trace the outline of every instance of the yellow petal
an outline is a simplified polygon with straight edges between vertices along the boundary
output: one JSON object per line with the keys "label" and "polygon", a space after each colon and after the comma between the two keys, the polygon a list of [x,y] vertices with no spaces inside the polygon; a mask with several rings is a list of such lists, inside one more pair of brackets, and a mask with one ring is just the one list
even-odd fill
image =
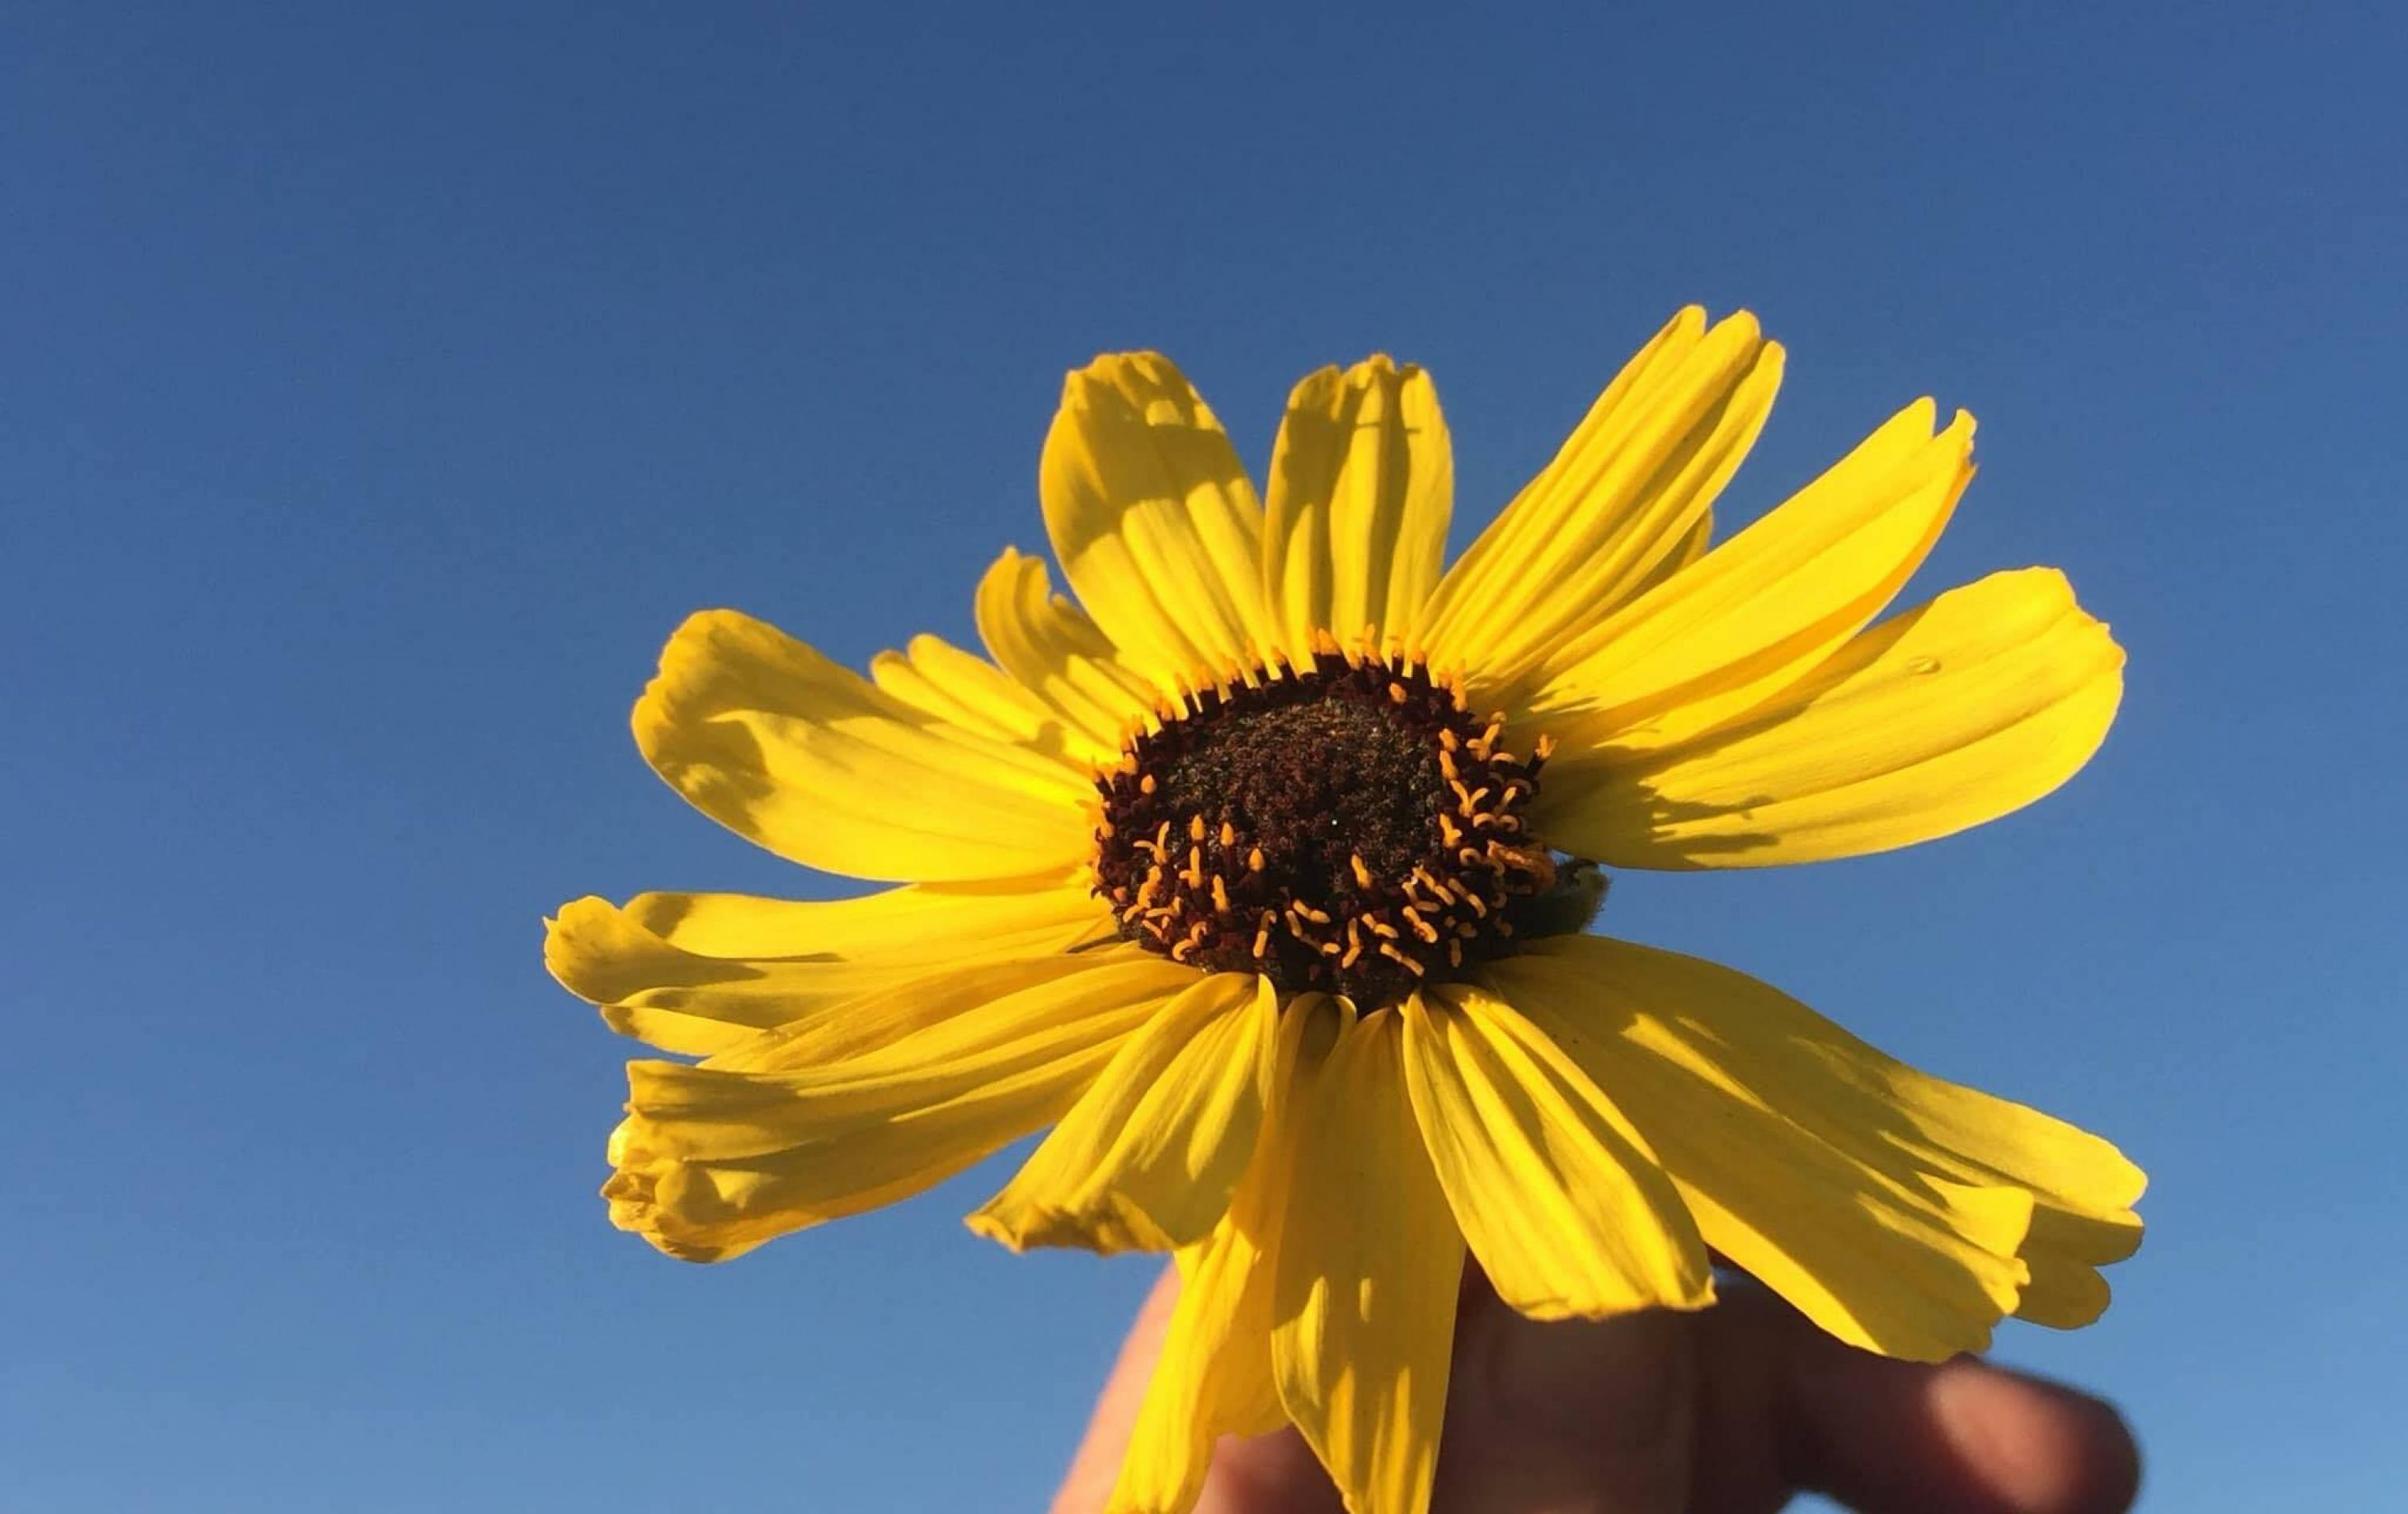
{"label": "yellow petal", "polygon": [[1143,963],[1150,955],[1132,944],[1116,943],[1098,950],[957,962],[896,978],[885,986],[824,1007],[748,1036],[707,1057],[706,1066],[762,1073],[805,1073],[880,1051],[923,1031],[1024,990],[1116,964]]}
{"label": "yellow petal", "polygon": [[1187,1514],[1200,1492],[1216,1437],[1266,1434],[1287,1422],[1271,1373],[1272,1258],[1296,1126],[1293,1094],[1299,1065],[1314,1066],[1326,1046],[1305,1047],[1309,1032],[1328,1037],[1340,1011],[1322,995],[1305,994],[1291,1004],[1281,1019],[1260,1137],[1228,1210],[1207,1241],[1178,1252],[1182,1288],[1139,1412],[1109,1508],[1110,1514]]}
{"label": "yellow petal", "polygon": [[1549,775],[1560,786],[1569,771],[1587,764],[1607,765],[1681,742],[1749,712],[1809,675],[1885,607],[1934,545],[1971,475],[1972,419],[1962,410],[1938,437],[1932,435],[1933,407],[1927,399],[1908,407],[1821,478],[1685,572],[1655,589],[1559,650],[1529,707],[1563,748]]}
{"label": "yellow petal", "polygon": [[1462,1234],[1502,1299],[1523,1314],[1541,1320],[1604,1317],[1649,1307],[1700,1308],[1713,1300],[1711,1269],[1694,1222],[1645,1142],[1596,1085],[1514,1008],[1476,986],[1461,985],[1415,995],[1403,1006],[1405,1078],[1424,1139]]}
{"label": "yellow petal", "polygon": [[1025,936],[1066,946],[1083,938],[1078,928],[1095,923],[1107,910],[1093,895],[1090,876],[1082,867],[1026,877],[908,885],[853,897],[827,900],[791,900],[723,893],[649,892],[628,900],[624,911],[635,924],[681,950],[717,957],[803,957],[834,955],[854,960],[900,954],[934,964],[968,955],[1011,952]]}
{"label": "yellow petal", "polygon": [[1888,1056],[1806,1007],[1743,974],[1694,959],[1612,942],[1570,949],[1590,968],[1606,955],[1619,958],[1619,969],[1598,968],[1599,978],[1689,1008],[1693,1025],[1717,1044],[1721,1066],[1794,1122],[1902,1184],[1924,1176],[1975,1187],[2017,1187],[2036,1201],[2029,1232],[2017,1250],[2033,1274],[2015,1313],[2061,1327],[2088,1322],[2106,1305],[2106,1285],[2095,1268],[2127,1258],[2139,1247],[2143,1224],[2132,1207],[2145,1188],[2145,1176],[2108,1141],[2044,1113],[1925,1073]]}
{"label": "yellow petal", "polygon": [[1195,977],[1189,970],[1152,958],[1109,964],[1011,993],[939,1021],[866,1054],[803,1071],[777,1073],[652,1062],[630,1064],[630,1120],[613,1143],[620,1169],[605,1191],[622,1220],[675,1254],[733,1253],[778,1235],[890,1203],[921,1191],[1058,1116],[1073,1103],[1124,1038]]}
{"label": "yellow petal", "polygon": [[1203,977],[1126,1042],[1095,1084],[997,1195],[967,1219],[971,1230],[1017,1250],[1029,1246],[1079,1246],[1105,1254],[1133,1250],[1166,1250],[1202,1240],[1226,1212],[1236,1183],[1252,1153],[1270,1074],[1278,1016],[1277,996],[1268,980],[1253,974],[1226,973]]}
{"label": "yellow petal", "polygon": [[657,1222],[653,1202],[656,1187],[655,1176],[674,1165],[659,1159],[641,1144],[634,1120],[624,1121],[612,1131],[608,1143],[608,1158],[614,1171],[600,1192],[609,1205],[609,1219],[615,1227],[642,1236],[666,1253],[681,1260],[698,1263],[717,1262],[743,1254],[769,1237],[767,1232],[749,1239],[727,1235],[715,1242],[681,1239],[663,1233]]}
{"label": "yellow petal", "polygon": [[1612,613],[1649,583],[1667,556],[1682,550],[1759,432],[1780,380],[1782,350],[1763,340],[1754,318],[1742,311],[1709,328],[1702,309],[1683,310],[1614,379],[1551,464],[1522,491],[1446,575],[1428,607],[1425,639],[1437,664],[1459,669],[1484,691],[1507,691],[1535,670],[1556,648]]}
{"label": "yellow petal", "polygon": [[1674,549],[1650,573],[1631,596],[1634,600],[1655,589],[1659,584],[1700,561],[1711,549],[1714,526],[1713,512],[1709,508],[1700,513],[1696,522]]}
{"label": "yellow petal", "polygon": [[1084,885],[1050,878],[1021,893],[977,893],[918,885],[847,901],[802,902],[722,894],[647,894],[621,909],[596,897],[570,901],[547,925],[545,964],[563,987],[597,1007],[610,1027],[671,1052],[710,1056],[742,1044],[762,1029],[810,1019],[860,997],[962,964],[1050,956],[1110,930],[1108,919]]}
{"label": "yellow petal", "polygon": [[1072,600],[1053,593],[1044,562],[1007,549],[982,578],[976,593],[975,612],[980,636],[997,664],[1102,750],[1117,751],[1125,730],[1153,711],[1161,697],[1153,685],[1123,663],[1109,638]]}
{"label": "yellow petal", "polygon": [[1106,1514],[1189,1514],[1202,1490],[1214,1437],[1228,1432],[1214,1425],[1231,1415],[1218,1401],[1240,1374],[1230,1369],[1233,1357],[1260,1357],[1261,1381],[1268,1387],[1268,1271],[1249,1237],[1226,1217],[1206,1242],[1182,1254],[1182,1286],[1138,1414]]}
{"label": "yellow petal", "polygon": [[2123,654],[2103,625],[2080,610],[2064,578],[2051,569],[2002,573],[1950,593],[1864,633],[1775,704],[1740,724],[1541,790],[1532,821],[1559,849],[1613,865],[1673,868],[1771,865],[1875,852],[1947,835],[2003,815],[2051,792],[2081,767],[2103,740],[2120,698]]}
{"label": "yellow petal", "polygon": [[1890,1354],[1932,1360],[1985,1344],[1996,1319],[2019,1307],[2028,1255],[2044,1256],[2055,1275],[2042,1312],[2063,1313],[2086,1286],[2074,1273],[2136,1243],[2142,1174],[2103,1141],[2042,1114],[1923,1074],[1887,1058],[1770,987],[1710,963],[1601,937],[1555,937],[1486,970],[1487,980],[1525,1011],[1615,1098],[1672,1172],[1707,1240],[1843,1340]]}
{"label": "yellow petal", "polygon": [[1452,502],[1453,468],[1449,439],[1434,388],[1425,371],[1378,355],[1345,371],[1326,367],[1301,380],[1291,396],[1272,455],[1264,550],[1265,588],[1286,649],[1298,659],[1309,656],[1316,629],[1350,637],[1369,627],[1400,636],[1410,634],[1440,576]]}
{"label": "yellow petal", "polygon": [[2111,1302],[2111,1288],[2098,1268],[2128,1259],[2139,1249],[2143,1235],[2142,1220],[2128,1208],[2118,1213],[2086,1214],[2071,1212],[2044,1200],[2035,1207],[2031,1228],[2020,1254],[2031,1274],[2015,1311],[2018,1318],[2056,1329],[2075,1329],[2098,1320]]}
{"label": "yellow petal", "polygon": [[1116,756],[1117,747],[1103,747],[999,667],[935,636],[914,636],[905,651],[883,650],[871,660],[871,678],[880,689],[939,720],[992,739],[1051,756],[1084,777],[1097,760]]}
{"label": "yellow petal", "polygon": [[1056,558],[1082,602],[1131,665],[1163,689],[1248,665],[1276,639],[1261,590],[1261,506],[1220,423],[1177,368],[1157,353],[1105,355],[1067,378],[1060,410],[1043,447],[1039,493]]}
{"label": "yellow petal", "polygon": [[910,881],[992,878],[1048,871],[1082,860],[1089,850],[1093,785],[1054,759],[945,723],[880,690],[762,621],[724,609],[693,615],[672,637],[632,720],[638,747],[660,776],[703,811],[766,848],[807,865],[860,878]]}
{"label": "yellow petal", "polygon": [[1345,1031],[1298,1099],[1298,1116],[1274,1267],[1272,1356],[1281,1399],[1354,1514],[1426,1514],[1439,1444],[1464,1250],[1403,1089],[1399,1016],[1382,1011]]}

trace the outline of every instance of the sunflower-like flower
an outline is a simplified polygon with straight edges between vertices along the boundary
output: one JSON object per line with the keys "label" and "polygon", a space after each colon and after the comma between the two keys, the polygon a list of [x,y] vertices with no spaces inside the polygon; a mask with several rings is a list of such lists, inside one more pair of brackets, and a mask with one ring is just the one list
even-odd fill
{"label": "sunflower-like flower", "polygon": [[695,1062],[635,1061],[606,1193],[613,1221],[675,1256],[706,1262],[918,1193],[1042,1126],[1053,1131],[969,1225],[1006,1245],[1173,1251],[1186,1278],[1111,1507],[1184,1511],[1218,1434],[1300,1428],[1356,1514],[1416,1514],[1426,1506],[1467,1252],[1509,1306],[1541,1320],[1708,1305],[1718,1254],[1848,1343],[1918,1360],[1982,1348],[2002,1316],[2076,1327],[2106,1307],[2100,1266],[2131,1254],[2143,1175],[2103,1140],[2026,1107],[1912,1070],[1752,978],[1701,960],[1586,933],[1610,869],[1747,867],[1861,855],[1943,836],[2016,809],[2067,780],[2100,744],[2120,698],[2122,652],[2052,569],[2000,573],[1872,624],[1926,556],[1971,476],[1971,418],[1912,404],[1793,498],[1711,550],[1711,507],[1768,415],[1783,358],[1751,317],[1676,316],[1611,383],[1558,454],[1449,568],[1450,442],[1429,378],[1383,358],[1308,376],[1292,393],[1260,501],[1216,417],[1164,357],[1111,355],[1070,376],[1039,466],[1044,525],[1076,602],[1053,593],[1044,563],[1006,550],[976,589],[982,655],[924,635],[856,676],[766,623],[726,609],[696,614],[673,635],[632,719],[642,754],[695,807],[804,866],[901,886],[829,903],[665,893],[564,906],[546,943],[551,970],[618,1030]]}

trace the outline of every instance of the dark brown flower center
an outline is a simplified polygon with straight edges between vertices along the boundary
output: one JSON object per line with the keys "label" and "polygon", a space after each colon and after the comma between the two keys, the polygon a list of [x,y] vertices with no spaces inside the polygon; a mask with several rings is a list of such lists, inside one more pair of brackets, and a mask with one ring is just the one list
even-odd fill
{"label": "dark brown flower center", "polygon": [[1556,863],[1524,823],[1547,744],[1526,759],[1501,748],[1503,717],[1474,718],[1459,690],[1433,679],[1421,664],[1331,652],[1310,673],[1283,668],[1261,681],[1192,694],[1158,726],[1132,739],[1120,764],[1097,779],[1104,802],[1096,864],[1097,893],[1111,902],[1123,936],[1204,970],[1261,972],[1283,991],[1316,989],[1348,994],[1368,1010],[1511,949],[1526,908],[1556,883]]}

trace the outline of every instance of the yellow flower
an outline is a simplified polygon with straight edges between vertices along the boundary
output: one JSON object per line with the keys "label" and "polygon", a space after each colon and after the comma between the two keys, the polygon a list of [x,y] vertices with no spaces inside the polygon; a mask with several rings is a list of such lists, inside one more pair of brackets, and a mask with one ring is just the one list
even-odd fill
{"label": "yellow flower", "polygon": [[1943,836],[2018,808],[2069,778],[2102,741],[2120,696],[2122,652],[2051,569],[2001,573],[1870,626],[1931,548],[1971,477],[1971,418],[1912,404],[1791,500],[1710,551],[1710,507],[1768,414],[1783,356],[1744,313],[1713,324],[1694,307],[1676,316],[1613,381],[1555,458],[1443,572],[1452,484],[1448,436],[1427,376],[1381,358],[1309,376],[1292,393],[1261,504],[1217,420],[1168,360],[1108,356],[1068,378],[1039,480],[1048,536],[1078,603],[1053,593],[1044,564],[1007,550],[975,594],[984,657],[924,636],[858,676],[738,612],[699,613],[674,634],[632,721],[645,758],[706,814],[796,864],[902,887],[831,903],[677,893],[569,903],[550,926],[548,964],[616,1029],[699,1064],[639,1060],[611,1150],[610,1217],[675,1256],[709,1261],[919,1192],[1037,1128],[1054,1129],[970,1225],[1005,1244],[1175,1251],[1186,1279],[1112,1507],[1176,1512],[1194,1502],[1213,1435],[1298,1425],[1358,1514],[1417,1514],[1426,1504],[1466,1250],[1514,1308],[1545,1320],[1711,1302],[1709,1247],[1858,1347],[1924,1360],[1983,1347],[2003,1315],[2075,1327],[2106,1307],[2100,1266],[2132,1253],[2143,1175],[2104,1141],[2040,1113],[1912,1070],[1742,973],[1583,931],[1610,868],[1751,867],[1863,854]]}

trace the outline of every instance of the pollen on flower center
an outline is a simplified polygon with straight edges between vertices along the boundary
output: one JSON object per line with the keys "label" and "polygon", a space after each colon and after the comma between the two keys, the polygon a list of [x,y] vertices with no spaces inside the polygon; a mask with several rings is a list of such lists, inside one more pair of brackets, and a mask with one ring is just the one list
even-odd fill
{"label": "pollen on flower center", "polygon": [[1555,860],[1524,822],[1548,742],[1526,758],[1502,748],[1503,717],[1473,717],[1461,692],[1412,661],[1340,652],[1333,642],[1311,671],[1281,666],[1255,681],[1195,693],[1130,741],[1120,764],[1098,778],[1104,814],[1096,834],[1096,891],[1111,902],[1124,936],[1202,970],[1262,972],[1283,990],[1324,989],[1372,1008],[1512,948],[1520,904],[1546,893],[1555,880]]}

